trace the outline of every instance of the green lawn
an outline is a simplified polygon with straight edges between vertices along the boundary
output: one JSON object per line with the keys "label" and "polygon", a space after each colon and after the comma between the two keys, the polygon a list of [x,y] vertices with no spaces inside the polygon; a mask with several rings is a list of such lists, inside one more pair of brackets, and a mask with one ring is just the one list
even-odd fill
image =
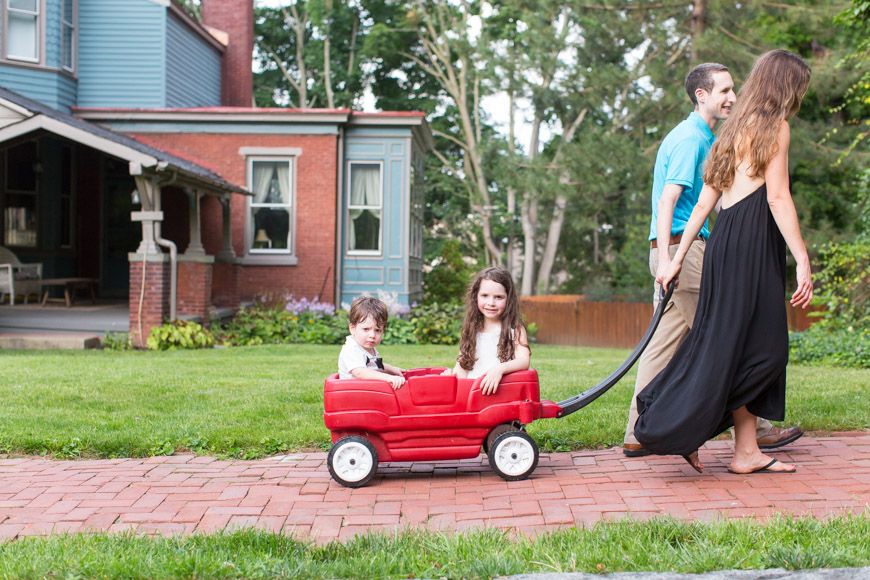
{"label": "green lawn", "polygon": [[[59,351],[0,351],[0,453],[103,457],[144,456],[188,449],[201,453],[251,458],[282,451],[328,447],[330,437],[322,422],[322,380],[336,368],[338,347],[292,345],[167,352]],[[799,424],[812,432],[869,429],[870,371],[798,366],[789,368],[787,424]],[[633,371],[616,387],[588,407],[565,419],[536,421],[528,429],[545,451],[620,445],[634,378]],[[535,345],[533,349],[533,366],[539,371],[542,397],[558,401],[591,387],[619,365],[629,351]],[[381,349],[388,362],[406,367],[450,365],[456,354],[455,346],[392,346]]]}
{"label": "green lawn", "polygon": [[809,518],[795,519],[779,516],[764,524],[749,520],[722,521],[711,524],[681,522],[666,518],[645,522],[629,521],[599,524],[589,529],[564,529],[529,539],[490,529],[454,534],[408,531],[397,534],[374,533],[343,543],[337,541],[318,547],[285,535],[253,531],[183,537],[155,538],[100,534],[27,538],[0,546],[0,579],[37,578],[165,579],[454,578],[482,579],[525,573],[572,572],[668,571],[698,573],[714,570],[783,568],[792,569],[859,567],[870,566],[870,517],[842,517],[823,522]]}

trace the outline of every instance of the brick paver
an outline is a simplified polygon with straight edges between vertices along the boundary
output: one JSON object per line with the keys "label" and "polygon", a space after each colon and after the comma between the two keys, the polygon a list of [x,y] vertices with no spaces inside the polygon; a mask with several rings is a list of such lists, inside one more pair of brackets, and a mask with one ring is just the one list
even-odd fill
{"label": "brick paver", "polygon": [[462,530],[484,527],[538,531],[630,517],[641,519],[667,514],[677,518],[704,520],[753,516],[763,519],[777,513],[823,517],[870,511],[870,432],[856,432],[824,437],[807,437],[770,455],[799,465],[797,474],[732,475],[726,469],[731,456],[731,441],[711,441],[700,451],[706,472],[697,474],[679,457],[625,458],[619,449],[542,455],[536,472],[527,481],[505,482],[491,472],[485,458],[458,461],[382,464],[369,486],[351,491],[331,481],[325,465],[326,453],[293,454],[256,461],[221,461],[206,457],[178,456],[137,459],[54,461],[32,458],[0,459],[0,540],[49,533],[133,530],[142,533],[184,534],[248,527],[294,534],[320,541],[350,538],[369,529],[420,527],[436,530]]}

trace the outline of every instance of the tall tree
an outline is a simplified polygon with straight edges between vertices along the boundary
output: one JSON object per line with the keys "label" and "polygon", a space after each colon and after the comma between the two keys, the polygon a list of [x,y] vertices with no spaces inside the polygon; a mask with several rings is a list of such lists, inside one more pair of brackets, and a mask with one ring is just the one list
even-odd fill
{"label": "tall tree", "polygon": [[[437,0],[413,0],[405,23],[416,30],[419,42],[415,50],[401,53],[438,83],[455,115],[455,124],[449,132],[434,129],[436,136],[454,143],[461,149],[461,165],[452,169],[461,173],[472,211],[480,218],[482,243],[485,249],[486,261],[491,264],[500,264],[503,258],[503,245],[494,237],[492,220],[494,205],[490,189],[491,183],[484,160],[487,146],[483,141],[485,121],[481,109],[482,91],[486,91],[485,74],[488,55],[486,44],[474,26],[479,21],[481,4],[476,0],[459,0],[454,4]],[[435,151],[444,167],[451,167],[451,160]]]}
{"label": "tall tree", "polygon": [[353,108],[361,98],[365,84],[365,76],[362,65],[368,55],[361,54],[362,43],[366,32],[363,22],[368,15],[361,5],[347,0],[294,0],[282,7],[257,7],[255,15],[255,62],[259,70],[255,83],[255,99],[259,105],[279,104],[302,108],[322,107],[331,108]]}

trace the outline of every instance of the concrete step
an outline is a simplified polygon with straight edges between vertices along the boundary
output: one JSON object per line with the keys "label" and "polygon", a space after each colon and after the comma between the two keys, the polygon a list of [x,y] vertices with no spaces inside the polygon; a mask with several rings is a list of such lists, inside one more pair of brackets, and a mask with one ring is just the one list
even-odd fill
{"label": "concrete step", "polygon": [[0,349],[37,350],[81,350],[100,347],[100,338],[94,334],[76,333],[52,334],[23,334],[0,334]]}

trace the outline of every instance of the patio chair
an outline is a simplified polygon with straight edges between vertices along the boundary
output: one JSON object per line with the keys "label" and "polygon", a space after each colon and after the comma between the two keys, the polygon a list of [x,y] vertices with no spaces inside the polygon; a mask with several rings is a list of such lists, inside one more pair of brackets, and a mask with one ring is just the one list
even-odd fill
{"label": "patio chair", "polygon": [[16,295],[22,295],[26,305],[30,294],[36,295],[38,303],[41,290],[42,268],[42,263],[21,263],[15,254],[7,248],[0,246],[0,301],[4,298],[7,293],[10,297],[10,304],[15,305]]}

